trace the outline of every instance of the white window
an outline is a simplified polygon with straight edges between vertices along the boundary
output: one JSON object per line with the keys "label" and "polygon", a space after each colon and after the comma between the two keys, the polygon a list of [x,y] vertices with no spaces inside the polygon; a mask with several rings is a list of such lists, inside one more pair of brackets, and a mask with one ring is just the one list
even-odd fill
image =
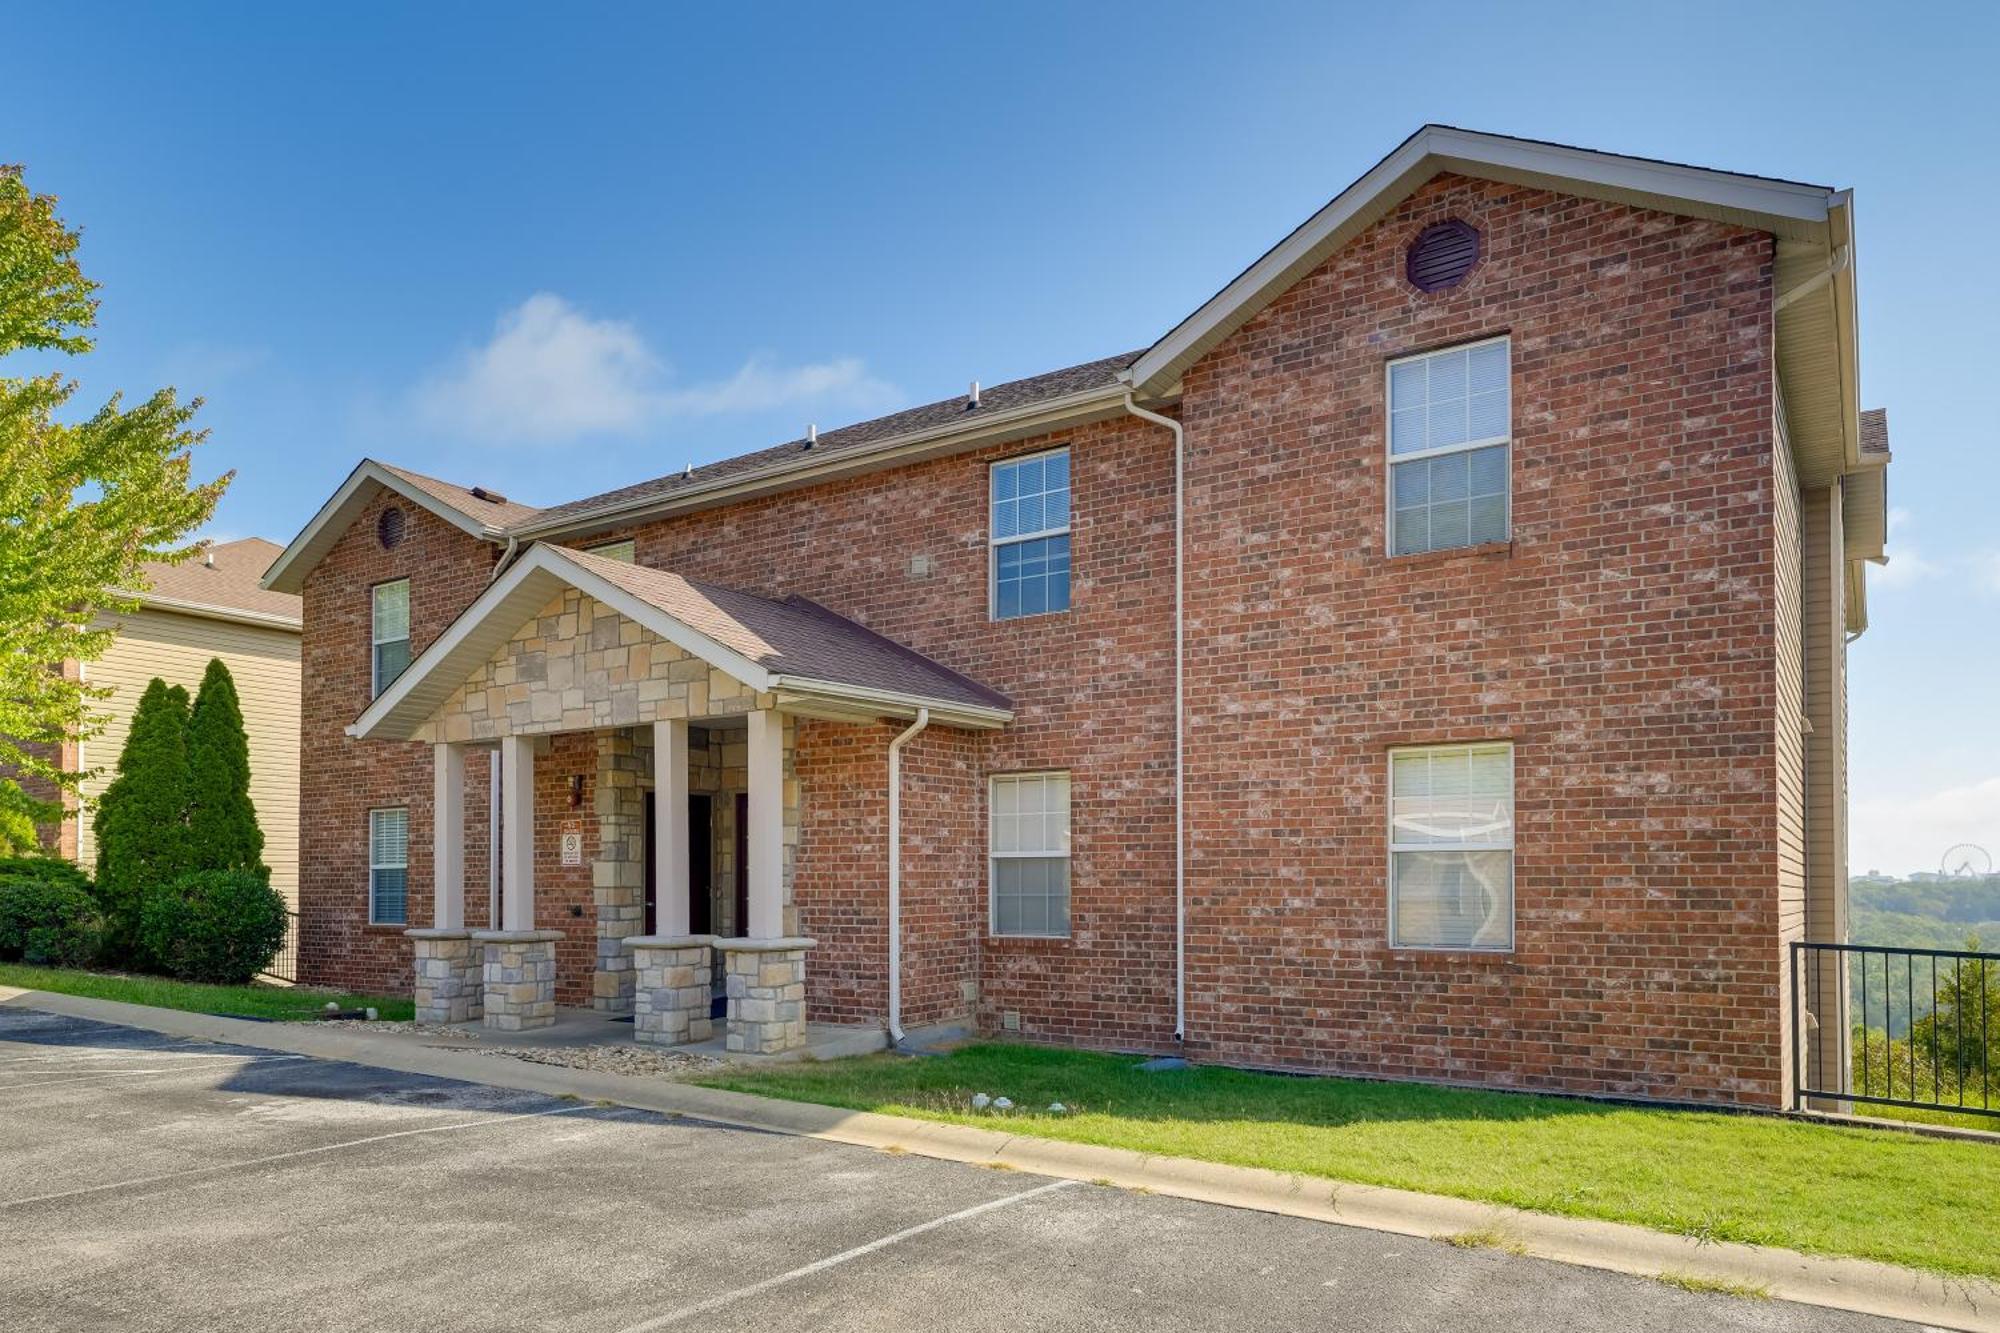
{"label": "white window", "polygon": [[1068,773],[998,775],[990,780],[989,835],[991,865],[991,930],[996,935],[1068,937],[1070,930],[1070,789]]}
{"label": "white window", "polygon": [[405,579],[376,585],[372,590],[372,695],[379,695],[410,665],[410,583]]}
{"label": "white window", "polygon": [[1509,532],[1511,410],[1509,341],[1500,338],[1390,362],[1388,367],[1389,551],[1394,556],[1507,540]]}
{"label": "white window", "polygon": [[369,811],[370,874],[369,879],[369,919],[372,924],[407,924],[407,885],[408,811],[401,808],[384,808]]}
{"label": "white window", "polygon": [[1068,450],[1064,449],[994,464],[990,478],[991,616],[996,620],[1067,611],[1070,605],[1070,478]]}
{"label": "white window", "polygon": [[635,540],[629,539],[612,542],[597,546],[585,548],[588,553],[610,560],[628,564],[635,563]]}
{"label": "white window", "polygon": [[1391,944],[1399,948],[1504,951],[1512,949],[1514,810],[1512,745],[1504,742],[1391,750],[1390,754],[1391,802],[1389,833]]}

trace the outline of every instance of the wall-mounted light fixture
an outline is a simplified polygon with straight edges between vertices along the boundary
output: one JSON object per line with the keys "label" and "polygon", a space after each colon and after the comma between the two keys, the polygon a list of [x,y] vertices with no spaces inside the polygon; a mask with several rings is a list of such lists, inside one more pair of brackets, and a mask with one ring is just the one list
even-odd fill
{"label": "wall-mounted light fixture", "polygon": [[584,787],[585,779],[583,774],[572,774],[569,780],[569,804],[572,809],[580,808],[583,803]]}

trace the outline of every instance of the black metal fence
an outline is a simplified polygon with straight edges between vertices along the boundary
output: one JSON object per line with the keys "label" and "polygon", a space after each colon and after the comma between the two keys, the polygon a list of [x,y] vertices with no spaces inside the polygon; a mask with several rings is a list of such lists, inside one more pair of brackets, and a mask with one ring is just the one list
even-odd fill
{"label": "black metal fence", "polygon": [[1807,1099],[1932,1109],[2000,1117],[2000,953],[1848,944],[1793,942],[1792,1040],[1795,1064],[1796,1105],[1803,1107]]}
{"label": "black metal fence", "polygon": [[298,977],[299,913],[288,911],[284,934],[277,953],[260,975],[272,979],[296,984]]}

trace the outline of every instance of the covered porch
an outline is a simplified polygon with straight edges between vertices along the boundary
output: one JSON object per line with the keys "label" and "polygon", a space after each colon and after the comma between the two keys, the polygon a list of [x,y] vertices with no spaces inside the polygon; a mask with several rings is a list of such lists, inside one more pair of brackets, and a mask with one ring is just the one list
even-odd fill
{"label": "covered porch", "polygon": [[[630,1021],[636,1039],[670,1046],[719,1038],[729,1052],[778,1055],[806,1045],[808,959],[817,942],[802,933],[795,893],[803,795],[795,767],[800,723],[808,719],[880,730],[884,719],[976,730],[1003,725],[1012,715],[1004,697],[809,601],[768,599],[556,546],[535,546],[503,573],[349,729],[357,737],[429,741],[432,755],[430,925],[411,930],[418,1018],[523,1033],[554,1024],[559,1003]],[[894,889],[894,841],[878,875],[855,891]],[[482,861],[492,883],[486,894],[468,877],[468,860]],[[489,788],[488,810],[467,809],[471,785]]]}

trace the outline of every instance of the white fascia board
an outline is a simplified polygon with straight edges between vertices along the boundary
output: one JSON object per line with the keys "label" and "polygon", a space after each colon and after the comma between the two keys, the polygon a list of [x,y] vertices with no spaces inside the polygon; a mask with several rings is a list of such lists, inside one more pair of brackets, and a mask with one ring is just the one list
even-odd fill
{"label": "white fascia board", "polygon": [[[709,638],[566,557],[558,548],[538,544],[483,591],[346,730],[347,734],[361,738],[407,739],[432,711],[428,706],[420,716],[411,717],[412,697],[436,672],[453,670],[455,660],[476,637],[488,619],[531,579],[540,576],[577,589],[759,692],[769,691],[773,677],[760,665]],[[509,638],[524,621],[505,627]]]}
{"label": "white fascia board", "polygon": [[371,459],[363,459],[266,571],[259,585],[268,590],[299,594],[307,572],[342,533],[371,496],[365,488],[372,485],[384,487],[481,540],[497,540],[503,532],[446,504],[402,480]]}
{"label": "white fascia board", "polygon": [[296,634],[303,628],[301,618],[156,595],[150,592],[119,591],[119,595],[129,597],[143,608],[167,611],[203,618],[285,630]]}
{"label": "white fascia board", "polygon": [[1824,235],[1836,194],[1822,187],[1629,157],[1432,125],[1420,130],[1237,277],[1134,362],[1131,381],[1141,393],[1156,395],[1172,386],[1186,367],[1330,254],[1439,172],[1451,171],[1763,227],[1790,236]]}
{"label": "white fascia board", "polygon": [[782,698],[821,699],[858,706],[877,716],[914,717],[919,708],[928,708],[935,722],[965,729],[993,729],[1006,725],[1015,717],[1010,709],[952,702],[901,692],[801,677],[779,676],[773,678],[773,687]]}
{"label": "white fascia board", "polygon": [[806,453],[753,470],[726,475],[709,482],[658,495],[641,497],[571,514],[558,520],[532,521],[507,530],[522,541],[546,540],[681,510],[703,508],[769,491],[824,481],[860,470],[875,469],[1008,438],[1018,438],[1115,415],[1123,409],[1124,385],[1115,383],[982,418],[975,424],[950,424],[849,449],[821,454]]}

